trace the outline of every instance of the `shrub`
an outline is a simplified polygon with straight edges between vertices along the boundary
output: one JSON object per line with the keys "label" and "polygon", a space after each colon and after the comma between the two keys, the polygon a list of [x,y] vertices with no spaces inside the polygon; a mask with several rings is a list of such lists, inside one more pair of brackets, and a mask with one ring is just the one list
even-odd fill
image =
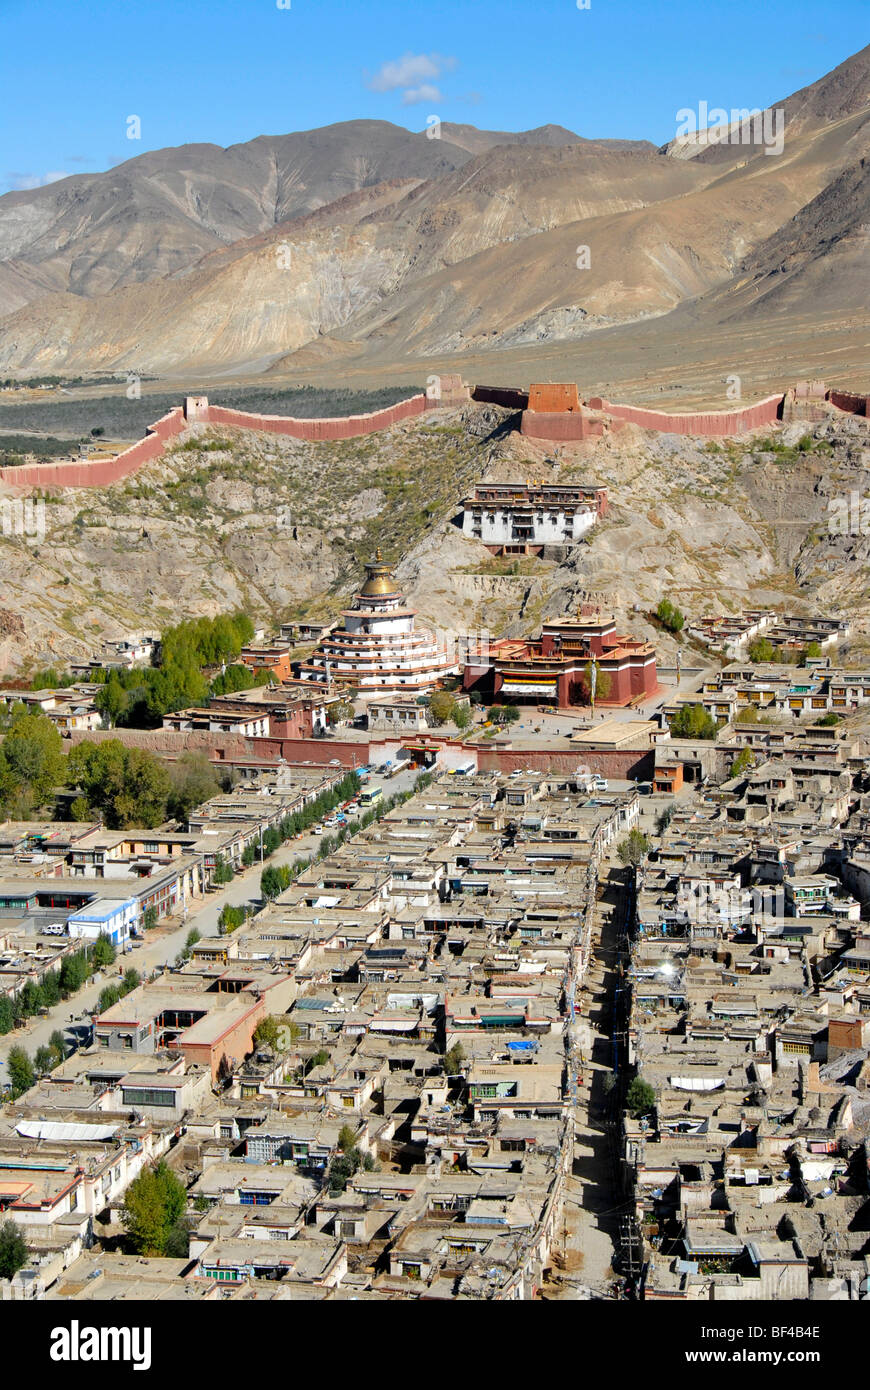
{"label": "shrub", "polygon": [[685,619],[683,613],[663,597],[656,610],[656,615],[663,627],[674,633],[680,632],[683,628]]}

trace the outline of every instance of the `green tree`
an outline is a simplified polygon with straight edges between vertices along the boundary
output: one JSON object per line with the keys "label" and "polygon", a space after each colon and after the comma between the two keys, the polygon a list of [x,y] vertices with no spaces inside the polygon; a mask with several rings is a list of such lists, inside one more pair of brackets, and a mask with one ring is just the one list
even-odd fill
{"label": "green tree", "polygon": [[730,772],[731,777],[738,777],[754,766],[754,755],[749,747],[743,747],[734,759],[731,765]]}
{"label": "green tree", "polygon": [[167,1245],[173,1243],[173,1235],[182,1223],[186,1207],[186,1189],[164,1160],[160,1160],[156,1166],[145,1169],[127,1188],[121,1215],[133,1252],[144,1255],[163,1255],[167,1253]]}
{"label": "green tree", "polygon": [[801,665],[806,665],[808,660],[821,658],[822,654],[821,646],[818,642],[812,641],[804,648],[801,657]]}
{"label": "green tree", "polygon": [[253,1041],[256,1046],[268,1046],[277,1051],[280,1031],[282,1026],[281,1020],[272,1016],[267,1016],[260,1020],[253,1033]]}
{"label": "green tree", "polygon": [[121,996],[119,988],[114,985],[108,985],[102,989],[98,999],[97,1008],[98,1014],[102,1014],[119,1002]]}
{"label": "green tree", "polygon": [[268,866],[262,871],[260,882],[260,896],[267,901],[273,900],[282,891],[281,887],[280,876],[276,867]]}
{"label": "green tree", "polygon": [[105,934],[100,934],[94,942],[91,953],[91,960],[95,969],[102,969],[114,963],[117,955],[116,949],[109,939]]}
{"label": "green tree", "polygon": [[444,1064],[445,1072],[449,1075],[456,1075],[459,1071],[462,1063],[465,1059],[465,1053],[463,1048],[461,1042],[457,1042],[444,1054]]}
{"label": "green tree", "polygon": [[758,637],[749,642],[747,649],[748,659],[753,663],[761,663],[774,661],[776,655],[774,645],[766,638]]}
{"label": "green tree", "polygon": [[20,992],[19,997],[23,1017],[30,1017],[36,1013],[43,1003],[43,995],[40,986],[31,981],[27,981]]}
{"label": "green tree", "polygon": [[36,1073],[44,1074],[50,1072],[57,1064],[60,1060],[54,1048],[47,1045],[43,1045],[37,1048],[34,1059]]}
{"label": "green tree", "polygon": [[226,860],[222,854],[218,853],[215,857],[215,863],[212,877],[214,885],[221,886],[226,885],[234,879],[234,870],[231,863]]}
{"label": "green tree", "polygon": [[83,742],[73,749],[69,758],[69,778],[76,782],[91,810],[100,813],[111,828],[122,828],[135,825],[149,827],[158,825],[166,818],[167,804],[171,788],[170,776],[163,763],[145,749],[127,747],[115,738],[98,743]]}
{"label": "green tree", "polygon": [[219,935],[231,933],[243,925],[246,915],[243,907],[235,907],[229,904],[224,904],[218,919]]}
{"label": "green tree", "polygon": [[90,973],[89,962],[85,951],[78,951],[69,956],[65,957],[61,965],[60,974],[60,991],[63,998],[68,997],[82,987]]}
{"label": "green tree", "polygon": [[186,939],[182,954],[184,960],[190,959],[193,948],[201,938],[201,933],[195,928],[191,928]]}
{"label": "green tree", "polygon": [[663,597],[656,610],[656,615],[661,623],[667,630],[676,633],[682,630],[685,621],[683,613]]}
{"label": "green tree", "polygon": [[5,1035],[12,1031],[15,1021],[13,1008],[10,999],[5,995],[0,997],[0,1035]]}
{"label": "green tree", "polygon": [[57,1004],[61,999],[59,982],[60,978],[58,971],[47,971],[41,982],[41,988],[43,1001],[44,1005],[51,1007]]}
{"label": "green tree", "polygon": [[492,705],[488,712],[488,719],[495,724],[501,725],[516,722],[520,716],[520,712],[517,707],[510,705]]}
{"label": "green tree", "polygon": [[649,850],[650,843],[646,835],[637,829],[632,829],[629,833],[620,843],[617,848],[617,854],[622,864],[628,866],[637,866],[642,862]]}
{"label": "green tree", "polygon": [[55,1029],[50,1036],[49,1044],[57,1053],[62,1061],[66,1055],[66,1042],[63,1034],[59,1029]]}
{"label": "green tree", "polygon": [[36,1078],[33,1063],[29,1055],[23,1047],[16,1045],[11,1048],[7,1060],[7,1068],[12,1088],[13,1098],[17,1098],[33,1086]]}
{"label": "green tree", "polygon": [[349,1124],[343,1124],[340,1130],[337,1143],[338,1148],[345,1153],[356,1147],[356,1132]]}
{"label": "green tree", "polygon": [[139,972],[134,968],[130,968],[124,973],[121,989],[121,994],[125,995],[131,992],[141,983]]}
{"label": "green tree", "polygon": [[436,690],[429,698],[429,713],[434,725],[440,725],[449,722],[453,719],[456,709],[456,701],[450,692],[442,690]]}
{"label": "green tree", "polygon": [[172,1225],[167,1233],[163,1252],[165,1257],[177,1259],[187,1259],[189,1254],[190,1225],[186,1217],[182,1217]]}
{"label": "green tree", "polygon": [[670,721],[671,733],[676,736],[704,740],[715,740],[719,725],[699,702],[680,706]]}
{"label": "green tree", "polygon": [[171,788],[168,801],[167,812],[173,818],[185,823],[192,810],[219,794],[220,786],[215,772],[207,756],[200,752],[189,752],[182,755],[170,770]]}
{"label": "green tree", "polygon": [[626,1094],[626,1108],[632,1116],[636,1118],[649,1112],[654,1108],[656,1099],[653,1087],[646,1081],[637,1076],[631,1081]]}
{"label": "green tree", "polygon": [[112,672],[94,696],[94,705],[102,717],[104,725],[111,727],[123,722],[131,703],[131,698],[117,673]]}
{"label": "green tree", "polygon": [[14,713],[0,750],[0,795],[4,794],[7,801],[17,793],[26,795],[33,806],[38,807],[53,802],[55,789],[64,782],[66,761],[63,754],[61,735],[53,723],[40,711],[29,711],[23,708]]}
{"label": "green tree", "polygon": [[143,917],[143,929],[147,931],[155,928],[158,924],[158,911],[155,905],[150,905],[145,910]]}
{"label": "green tree", "polygon": [[10,1219],[0,1224],[0,1279],[11,1279],[28,1263],[29,1257],[28,1247],[18,1226]]}
{"label": "green tree", "polygon": [[345,1191],[348,1181],[358,1170],[360,1166],[358,1150],[352,1150],[349,1154],[341,1153],[332,1160],[329,1171],[329,1190],[334,1193],[340,1193]]}
{"label": "green tree", "polygon": [[217,696],[229,694],[253,688],[256,682],[254,673],[248,666],[239,663],[227,666],[226,670],[217,676],[211,684],[211,694]]}
{"label": "green tree", "polygon": [[473,716],[469,705],[463,703],[455,702],[453,717],[453,721],[456,727],[460,730],[465,730],[469,728],[473,721]]}

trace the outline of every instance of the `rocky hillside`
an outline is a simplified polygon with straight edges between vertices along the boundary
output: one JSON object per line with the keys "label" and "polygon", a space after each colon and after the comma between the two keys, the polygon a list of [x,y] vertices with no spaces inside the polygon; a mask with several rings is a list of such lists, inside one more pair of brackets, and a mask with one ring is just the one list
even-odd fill
{"label": "rocky hillside", "polygon": [[[716,443],[645,434],[633,427],[554,461],[545,449],[520,437],[509,414],[495,407],[471,405],[436,413],[363,440],[319,444],[199,426],[160,460],[110,490],[73,491],[47,501],[44,541],[0,535],[0,656],[6,673],[91,654],[99,640],[241,605],[264,623],[301,615],[334,616],[353,594],[364,562],[380,544],[424,618],[446,631],[515,634],[535,631],[543,616],[570,609],[589,591],[600,594],[632,631],[654,637],[666,656],[674,642],[655,630],[646,615],[665,594],[689,615],[764,603],[850,613],[863,631],[870,616],[867,579],[870,538],[828,533],[833,501],[868,488],[870,456],[865,427],[852,418]],[[461,497],[482,477],[507,480],[531,476],[604,483],[610,489],[611,515],[561,564],[534,559],[499,561],[451,524]]]}

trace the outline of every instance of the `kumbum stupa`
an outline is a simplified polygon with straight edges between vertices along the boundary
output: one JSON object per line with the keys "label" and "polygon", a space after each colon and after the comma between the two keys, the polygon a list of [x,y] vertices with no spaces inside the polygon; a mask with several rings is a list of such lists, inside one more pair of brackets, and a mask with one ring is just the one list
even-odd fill
{"label": "kumbum stupa", "polygon": [[314,652],[298,669],[298,679],[328,686],[334,683],[353,685],[360,695],[405,692],[416,694],[431,691],[442,678],[457,674],[460,668],[457,658],[428,630],[415,627],[416,611],[406,605],[405,598],[396,583],[391,566],[383,560],[379,549],[374,559],[366,564],[366,578],[351,607],[341,614],[342,623],[324,635]]}

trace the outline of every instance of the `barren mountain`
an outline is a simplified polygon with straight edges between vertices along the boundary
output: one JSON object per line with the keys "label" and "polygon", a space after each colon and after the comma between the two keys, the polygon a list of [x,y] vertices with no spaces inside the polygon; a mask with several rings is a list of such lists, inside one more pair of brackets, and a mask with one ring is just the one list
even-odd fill
{"label": "barren mountain", "polygon": [[[808,129],[817,130],[826,125],[836,125],[852,116],[863,115],[866,120],[870,95],[870,46],[866,46],[812,84],[776,101],[762,113],[767,121],[747,125],[739,118],[732,123],[730,110],[726,113],[729,119],[721,125],[712,122],[708,128],[676,138],[663,147],[662,151],[677,159],[696,159],[701,162],[741,164],[748,159],[770,159],[759,136],[767,130],[774,134],[782,121],[785,140],[790,141]],[[774,123],[773,113],[781,114]]]}
{"label": "barren mountain", "polygon": [[282,136],[265,136],[225,149],[211,144],[194,144],[145,153],[101,174],[76,175],[42,188],[0,196],[0,308],[9,311],[51,289],[87,297],[184,270],[207,252],[333,202],[354,191],[390,179],[431,179],[463,165],[469,153],[445,139],[431,140],[385,122],[360,120]]}
{"label": "barren mountain", "polygon": [[[673,159],[643,142],[584,140],[557,126],[516,134],[445,125],[438,140],[378,122],[356,122],[232,147],[192,146],[142,156],[104,175],[86,176],[0,200],[0,297],[20,306],[0,320],[0,371],[131,369],[157,375],[228,371],[318,373],[341,361],[342,370],[382,378],[416,360],[419,376],[497,354],[531,353],[658,316],[657,342],[664,343],[694,322],[756,321],[761,310],[781,327],[809,314],[820,322],[854,312],[861,253],[861,201],[870,123],[865,97],[869,49],[784,103],[790,119],[782,154],[728,146],[728,158]],[[772,257],[787,261],[794,291],[781,294]]]}
{"label": "barren mountain", "polygon": [[733,282],[709,297],[703,309],[723,320],[739,314],[745,318],[803,308],[809,303],[823,303],[829,312],[862,313],[870,283],[870,175],[866,158],[844,170],[820,193],[746,258]]}

